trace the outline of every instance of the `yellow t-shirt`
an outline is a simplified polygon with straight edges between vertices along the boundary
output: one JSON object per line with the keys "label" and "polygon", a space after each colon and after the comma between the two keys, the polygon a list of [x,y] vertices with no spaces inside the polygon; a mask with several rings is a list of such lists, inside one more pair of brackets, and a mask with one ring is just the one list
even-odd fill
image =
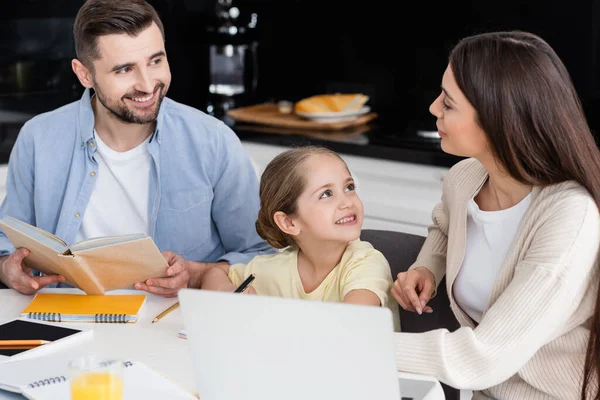
{"label": "yellow t-shirt", "polygon": [[373,248],[371,244],[357,239],[348,245],[339,264],[333,269],[316,289],[306,294],[299,275],[297,263],[298,251],[296,247],[291,247],[275,254],[257,256],[247,264],[235,264],[230,266],[228,277],[236,287],[250,274],[254,274],[256,278],[251,285],[256,291],[258,295],[262,295],[322,301],[342,302],[345,296],[352,290],[361,289],[369,290],[377,295],[381,303],[391,309],[394,319],[395,330],[399,332],[399,322],[398,305],[390,294],[391,287],[393,283],[389,264],[381,252]]}

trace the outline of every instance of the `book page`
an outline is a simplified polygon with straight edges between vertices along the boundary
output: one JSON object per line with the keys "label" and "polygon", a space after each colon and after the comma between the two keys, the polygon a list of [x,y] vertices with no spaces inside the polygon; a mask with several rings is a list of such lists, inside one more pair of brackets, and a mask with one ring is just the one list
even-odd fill
{"label": "book page", "polygon": [[22,247],[13,242],[13,238],[24,236],[24,238],[19,238],[18,242],[26,243],[28,240],[35,241],[51,249],[57,253],[62,253],[66,251],[68,247],[64,241],[51,233],[9,216],[5,216],[0,222],[0,226],[11,242],[16,247]]}
{"label": "book page", "polygon": [[64,276],[69,284],[77,286],[75,277],[78,267],[75,263],[72,256],[62,256],[62,251],[66,250],[66,246],[59,245],[49,246],[48,241],[44,242],[31,237],[19,230],[15,229],[10,226],[6,225],[2,227],[4,232],[13,245],[17,248],[23,247],[30,250],[30,254],[24,259],[24,263],[30,268],[46,274],[59,274]]}
{"label": "book page", "polygon": [[114,244],[121,243],[138,240],[148,236],[140,232],[140,234],[136,234],[120,236],[115,236],[94,238],[79,242],[72,245],[70,249],[72,253],[79,251],[100,247],[113,245]]}

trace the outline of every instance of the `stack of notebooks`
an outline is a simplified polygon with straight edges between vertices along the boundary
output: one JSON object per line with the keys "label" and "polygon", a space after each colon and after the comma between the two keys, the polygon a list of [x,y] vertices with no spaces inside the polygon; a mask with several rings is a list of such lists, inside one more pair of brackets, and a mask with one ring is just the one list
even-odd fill
{"label": "stack of notebooks", "polygon": [[95,295],[73,294],[43,293],[38,293],[26,308],[22,311],[21,316],[25,318],[55,322],[80,322],[103,323],[135,323],[138,319],[140,311],[146,300],[146,295]]}

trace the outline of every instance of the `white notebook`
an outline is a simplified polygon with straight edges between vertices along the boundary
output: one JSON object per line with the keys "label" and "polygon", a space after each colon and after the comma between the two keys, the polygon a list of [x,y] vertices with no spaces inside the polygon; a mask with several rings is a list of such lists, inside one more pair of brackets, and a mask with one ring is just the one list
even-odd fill
{"label": "white notebook", "polygon": [[[63,374],[49,375],[41,375],[38,368],[32,368],[29,374],[21,370],[19,374],[14,373],[14,368],[18,363],[0,365],[0,389],[22,394],[27,398],[33,400],[57,400],[70,398],[70,379]],[[197,400],[197,398],[176,384],[141,362],[126,362],[126,367],[124,371],[124,400],[142,399],[147,400]],[[32,379],[27,380],[23,376],[28,376]]]}

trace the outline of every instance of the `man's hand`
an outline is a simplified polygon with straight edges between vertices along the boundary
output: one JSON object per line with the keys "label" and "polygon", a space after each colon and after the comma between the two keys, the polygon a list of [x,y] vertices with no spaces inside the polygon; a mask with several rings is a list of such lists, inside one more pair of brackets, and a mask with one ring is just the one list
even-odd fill
{"label": "man's hand", "polygon": [[229,264],[225,262],[211,263],[194,262],[186,260],[181,256],[169,251],[162,252],[169,266],[167,270],[167,277],[163,278],[152,278],[143,283],[137,283],[133,286],[139,290],[144,290],[148,292],[166,297],[175,297],[180,289],[189,287],[200,288],[205,272],[216,266],[223,268]]}
{"label": "man's hand", "polygon": [[8,256],[1,259],[0,270],[0,280],[5,283],[8,287],[14,289],[23,294],[32,294],[39,289],[51,284],[65,281],[65,277],[58,275],[53,275],[33,276],[32,270],[24,265],[22,261],[31,252],[27,249],[23,248],[19,248]]}
{"label": "man's hand", "polygon": [[168,251],[163,251],[162,253],[168,264],[166,272],[167,277],[161,278],[152,278],[143,283],[137,283],[133,286],[138,290],[142,290],[165,297],[176,297],[179,290],[188,287],[190,279],[190,262],[179,255]]}

